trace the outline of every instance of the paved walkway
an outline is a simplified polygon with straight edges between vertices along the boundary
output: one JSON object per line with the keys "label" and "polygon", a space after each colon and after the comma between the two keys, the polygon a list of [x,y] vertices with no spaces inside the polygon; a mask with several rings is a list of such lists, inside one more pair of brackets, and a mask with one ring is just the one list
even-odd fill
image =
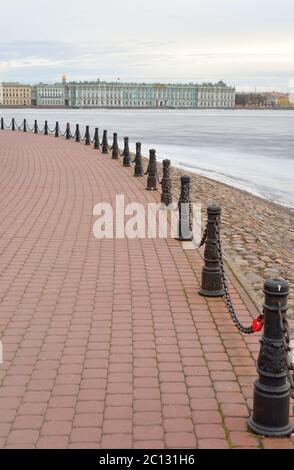
{"label": "paved walkway", "polygon": [[[1,237],[0,332],[4,346],[4,362],[0,367],[0,447],[18,447],[168,448],[181,447],[216,448],[241,447],[294,447],[291,440],[260,439],[246,431],[255,376],[254,357],[259,348],[258,336],[244,338],[233,326],[222,299],[204,299],[197,294],[202,263],[200,255],[197,251],[184,251],[180,243],[172,239],[96,240],[91,229],[96,219],[92,214],[94,205],[101,201],[114,202],[116,194],[125,194],[126,202],[135,201],[144,203],[158,201],[159,193],[145,191],[145,180],[133,178],[131,169],[122,168],[121,161],[114,161],[89,147],[59,138],[4,131],[0,135],[0,190],[1,210],[0,231]],[[232,295],[243,320],[249,323],[251,317],[238,292],[232,288]]]}

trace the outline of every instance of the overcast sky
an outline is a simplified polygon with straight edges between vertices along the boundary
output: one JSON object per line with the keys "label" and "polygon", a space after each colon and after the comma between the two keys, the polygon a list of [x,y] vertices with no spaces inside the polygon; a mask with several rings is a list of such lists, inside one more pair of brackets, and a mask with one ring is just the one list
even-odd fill
{"label": "overcast sky", "polygon": [[87,79],[149,81],[217,81],[221,79],[241,89],[282,89],[286,91],[294,84],[294,0],[102,0],[13,0],[13,2],[1,2],[0,82],[11,80],[26,81],[32,83],[40,81],[58,82],[64,72],[70,80]]}

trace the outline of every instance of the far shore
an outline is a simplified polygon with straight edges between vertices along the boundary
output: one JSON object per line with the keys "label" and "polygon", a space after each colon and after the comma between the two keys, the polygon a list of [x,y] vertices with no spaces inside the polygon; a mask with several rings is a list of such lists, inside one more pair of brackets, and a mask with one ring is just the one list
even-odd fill
{"label": "far shore", "polygon": [[35,105],[27,106],[22,106],[12,105],[10,106],[0,105],[0,110],[5,109],[5,110],[16,109],[34,109],[38,110],[43,109],[52,110],[56,109],[65,110],[70,110],[77,109],[81,110],[86,109],[108,109],[123,110],[127,109],[144,110],[227,110],[231,111],[237,110],[269,111],[294,111],[294,106],[290,107],[240,107],[236,106],[232,108],[224,107],[225,108],[217,107],[218,108],[208,107],[195,108],[189,107],[146,107],[140,107],[134,106],[130,107],[110,106],[109,107],[103,106],[85,106],[81,107],[73,106],[39,106]]}

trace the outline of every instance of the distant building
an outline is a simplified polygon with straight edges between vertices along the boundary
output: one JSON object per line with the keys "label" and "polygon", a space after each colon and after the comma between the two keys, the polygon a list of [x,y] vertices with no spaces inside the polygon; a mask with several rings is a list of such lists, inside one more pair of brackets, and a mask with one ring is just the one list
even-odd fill
{"label": "distant building", "polygon": [[53,84],[40,83],[32,86],[15,83],[1,83],[0,88],[0,105],[9,106],[27,106],[31,105],[45,107],[108,108],[181,108],[187,109],[202,108],[233,108],[235,104],[235,88],[228,86],[221,81],[215,84],[209,83],[197,84],[193,83],[187,84],[141,83],[103,82],[98,80],[94,82],[67,82],[67,77],[63,75],[62,82]]}
{"label": "distant building", "polygon": [[0,87],[1,91],[0,92],[0,104],[4,106],[31,106],[31,87],[32,86],[18,83],[2,83]]}
{"label": "distant building", "polygon": [[32,105],[43,106],[48,107],[46,106],[59,107],[64,107],[66,103],[65,96],[65,85],[60,83],[56,84],[43,84],[39,83],[41,84],[34,85],[32,91]]}
{"label": "distant building", "polygon": [[198,87],[198,108],[233,108],[235,105],[235,89],[226,85],[226,84],[222,82],[218,82],[217,84],[208,83],[208,84],[205,83],[199,86]]}
{"label": "distant building", "polygon": [[289,94],[284,94],[278,98],[278,103],[279,107],[284,108],[288,108],[293,106],[292,102],[290,100]]}
{"label": "distant building", "polygon": [[222,82],[215,84],[168,84],[156,83],[152,84],[140,83],[98,82],[73,82],[68,84],[68,100],[69,106],[76,107],[96,107],[151,108],[231,108],[235,106],[235,89],[226,85]]}

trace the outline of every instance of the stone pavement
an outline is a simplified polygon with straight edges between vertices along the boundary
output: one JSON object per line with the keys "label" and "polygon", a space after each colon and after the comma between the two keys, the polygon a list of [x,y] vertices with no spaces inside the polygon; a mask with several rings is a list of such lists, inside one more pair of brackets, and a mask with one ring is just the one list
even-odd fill
{"label": "stone pavement", "polygon": [[[200,252],[184,250],[178,241],[170,239],[144,239],[96,240],[93,235],[93,206],[102,201],[114,203],[116,194],[124,194],[126,202],[136,201],[143,203],[159,201],[159,193],[145,191],[145,178],[133,178],[131,169],[122,168],[121,163],[86,146],[48,136],[0,131],[1,220],[0,225],[1,273],[0,296],[0,334],[4,348],[4,362],[0,367],[0,447],[5,448],[84,448],[222,448],[235,447],[294,448],[291,439],[263,439],[246,432],[246,421],[249,413],[256,374],[254,359],[259,348],[258,335],[245,337],[236,330],[221,299],[206,299],[198,295],[202,261]],[[231,286],[235,304],[243,321],[250,324],[251,315],[238,290]]]}

